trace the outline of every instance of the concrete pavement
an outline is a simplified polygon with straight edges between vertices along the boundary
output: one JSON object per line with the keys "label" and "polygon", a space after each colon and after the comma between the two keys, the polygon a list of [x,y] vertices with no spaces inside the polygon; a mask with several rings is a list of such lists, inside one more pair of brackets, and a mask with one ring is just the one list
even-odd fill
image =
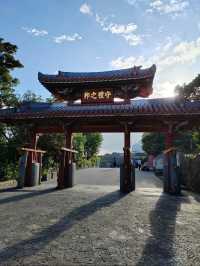
{"label": "concrete pavement", "polygon": [[[76,184],[100,185],[110,185],[119,186],[120,181],[119,172],[119,168],[90,168],[86,169],[82,169],[76,172],[75,181]],[[162,181],[151,172],[140,171],[136,168],[136,187],[138,188],[145,187],[158,188],[162,188]]]}
{"label": "concrete pavement", "polygon": [[[180,197],[165,195],[159,187],[140,187],[134,192],[125,195],[120,193],[117,186],[109,185],[94,185],[80,184],[70,189],[56,190],[54,184],[44,184],[40,187],[28,188],[21,190],[11,189],[0,192],[0,266],[15,266],[23,265],[32,266],[49,266],[98,265],[110,266],[114,265],[163,266],[174,265],[178,266],[187,265],[195,266],[200,265],[200,198],[197,194],[187,193]],[[104,173],[104,177],[110,178]]]}

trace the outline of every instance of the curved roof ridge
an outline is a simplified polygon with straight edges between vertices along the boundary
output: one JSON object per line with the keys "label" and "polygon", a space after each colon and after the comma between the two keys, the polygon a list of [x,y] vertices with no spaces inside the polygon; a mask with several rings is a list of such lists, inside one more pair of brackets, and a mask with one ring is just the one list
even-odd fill
{"label": "curved roof ridge", "polygon": [[118,78],[137,78],[149,76],[154,76],[156,71],[156,66],[155,64],[151,66],[152,67],[142,69],[142,66],[135,66],[130,68],[115,70],[104,71],[92,72],[70,72],[58,71],[58,74],[44,74],[40,72],[38,72],[38,78],[40,82],[47,80],[51,81],[55,78],[57,79],[61,78],[62,79],[81,79],[86,80],[92,78],[92,79],[97,78],[95,79],[102,78],[113,78],[111,79]]}

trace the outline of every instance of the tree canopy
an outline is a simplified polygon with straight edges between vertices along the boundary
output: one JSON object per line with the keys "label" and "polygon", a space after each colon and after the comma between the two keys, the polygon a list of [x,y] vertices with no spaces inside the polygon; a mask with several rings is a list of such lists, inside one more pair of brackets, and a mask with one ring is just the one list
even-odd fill
{"label": "tree canopy", "polygon": [[200,73],[198,76],[193,79],[190,83],[182,85],[183,86],[178,85],[175,89],[175,90],[179,97],[180,97],[191,100],[199,100],[200,98]]}
{"label": "tree canopy", "polygon": [[42,97],[36,94],[30,90],[28,90],[20,97],[19,97],[18,101],[21,102],[41,102],[43,101]]}
{"label": "tree canopy", "polygon": [[[182,152],[187,153],[191,153],[196,152],[199,150],[200,146],[200,138],[198,133],[189,131],[187,132],[178,132],[176,133],[176,137],[174,141],[174,145],[179,148]],[[152,154],[152,155],[156,156],[161,153],[165,150],[165,135],[166,134],[162,133],[152,132],[154,133],[144,133],[142,139],[143,150],[148,154]]]}
{"label": "tree canopy", "polygon": [[86,138],[85,147],[85,155],[87,158],[91,158],[92,156],[97,155],[98,152],[101,144],[103,140],[102,134],[98,133],[92,133],[88,134],[90,133],[86,134],[85,133]]}
{"label": "tree canopy", "polygon": [[[200,133],[197,131],[190,131],[186,132],[177,132],[177,136],[174,144],[181,150],[186,153],[198,152],[200,149]],[[162,133],[145,133],[142,138],[143,148],[146,153],[149,154],[157,155],[163,151],[165,147],[164,142],[164,134]],[[178,97],[189,100],[200,100],[200,74],[187,84],[180,85],[176,86],[175,90],[178,96]]]}
{"label": "tree canopy", "polygon": [[22,68],[23,66],[19,60],[15,59],[15,55],[17,51],[17,46],[8,42],[5,42],[1,37],[0,40],[0,109],[4,106],[11,106],[15,105],[17,101],[14,92],[14,86],[15,86],[19,83],[18,79],[12,77],[11,72],[13,70],[17,68]]}
{"label": "tree canopy", "polygon": [[144,133],[142,137],[142,146],[144,151],[148,154],[150,154],[156,156],[161,153],[164,149],[165,147],[164,143],[165,141],[164,139],[165,137],[163,133]]}
{"label": "tree canopy", "polygon": [[[17,46],[8,42],[6,42],[0,37],[0,108],[11,106],[15,106],[24,102],[39,102],[44,101],[42,97],[29,90],[20,97],[15,96],[14,88],[20,81],[12,76],[12,72],[14,69],[23,67],[20,61],[15,58],[15,55],[17,51]],[[9,126],[0,125],[0,178],[3,176],[12,177],[16,174],[18,162],[16,150],[30,141],[27,133],[31,131],[31,125],[24,125],[20,125],[8,127]],[[90,166],[94,165],[97,158],[98,151],[103,139],[101,134],[97,133],[87,134],[78,133],[74,134],[73,143],[74,147],[78,152],[76,159],[78,167]],[[58,156],[58,150],[65,145],[65,141],[64,134],[44,134],[39,138],[38,147],[39,147],[47,151],[44,157],[44,167],[48,168],[55,166],[59,163]],[[53,102],[54,98],[50,98],[45,100],[48,102]]]}

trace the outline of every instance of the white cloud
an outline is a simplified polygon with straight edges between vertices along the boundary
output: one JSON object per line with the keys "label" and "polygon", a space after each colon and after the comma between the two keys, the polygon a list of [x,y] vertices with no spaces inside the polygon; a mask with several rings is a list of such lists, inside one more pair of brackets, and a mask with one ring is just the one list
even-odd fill
{"label": "white cloud", "polygon": [[129,34],[127,35],[122,35],[122,37],[130,44],[128,45],[134,46],[138,45],[142,43],[142,39],[140,35],[133,34]]}
{"label": "white cloud", "polygon": [[127,0],[125,1],[131,5],[135,5],[137,0]]}
{"label": "white cloud", "polygon": [[181,42],[174,44],[170,38],[167,38],[166,43],[161,46],[157,51],[148,58],[143,56],[136,57],[132,56],[128,57],[119,57],[115,59],[110,62],[111,66],[116,69],[123,68],[127,68],[140,65],[144,67],[150,67],[153,63],[157,65],[157,74],[154,81],[154,92],[152,97],[169,97],[174,95],[174,89],[177,84],[182,84],[185,82],[189,82],[192,78],[191,74],[188,71],[192,64],[197,62],[198,59],[200,59],[200,37],[195,40],[188,42]]}
{"label": "white cloud", "polygon": [[91,7],[86,3],[85,3],[81,5],[80,8],[80,12],[84,14],[91,15],[93,15]]}
{"label": "white cloud", "polygon": [[73,35],[66,35],[64,34],[60,36],[54,37],[54,42],[59,44],[62,43],[67,42],[71,42],[75,41],[80,40],[82,39],[82,35],[81,37],[78,33],[74,33]]}
{"label": "white cloud", "polygon": [[[163,73],[164,75],[160,74],[155,76],[153,87],[154,88],[153,93],[150,97],[150,98],[167,97],[172,97],[175,95],[174,90],[177,84],[182,83],[182,82],[178,80],[178,78],[172,81],[173,80],[168,80],[165,76],[164,71]],[[141,56],[137,58],[136,57],[132,57],[124,58],[122,57],[112,61],[111,64],[114,68],[124,68],[133,67],[134,65],[138,66],[141,65],[145,67],[152,65],[152,64],[156,62],[152,61],[150,60],[152,59],[147,60],[143,57]]]}
{"label": "white cloud", "polygon": [[145,58],[142,56],[140,56],[137,58],[133,56],[129,56],[131,57],[119,57],[111,61],[111,66],[114,68],[118,69],[119,68],[123,68],[121,69],[126,68],[133,67],[134,65],[138,66],[139,65],[144,65],[145,61]]}
{"label": "white cloud", "polygon": [[151,0],[150,7],[147,11],[147,12],[151,12],[156,11],[161,14],[171,14],[174,16],[176,16],[180,14],[189,6],[189,2],[186,0]]}
{"label": "white cloud", "polygon": [[177,65],[179,65],[195,63],[196,61],[200,56],[200,37],[195,40],[190,42],[181,42],[172,48],[172,43],[170,43],[170,42],[163,46],[161,50],[148,58],[144,58],[143,56],[137,57],[138,58],[132,56],[128,57],[118,57],[118,58],[111,61],[111,66],[114,68],[125,68],[137,65],[149,66],[153,63],[157,64],[159,72],[166,70],[168,68],[173,67]]}
{"label": "white cloud", "polygon": [[167,56],[163,56],[161,63],[161,66],[164,67],[172,66],[178,64],[190,63],[194,63],[200,55],[200,38],[197,39],[197,40],[189,42],[182,42],[175,46],[171,53]]}
{"label": "white cloud", "polygon": [[45,30],[39,30],[35,28],[32,28],[22,27],[23,30],[32,35],[38,37],[39,36],[43,36],[48,35],[48,32]]}
{"label": "white cloud", "polygon": [[110,22],[107,22],[107,18],[105,17],[103,17],[98,14],[97,13],[93,14],[92,9],[87,3],[84,3],[80,8],[80,12],[82,12],[84,14],[93,16],[94,15],[96,21],[101,27],[103,31],[109,32],[113,34],[117,35],[121,37],[127,41],[129,45],[134,46],[135,46],[142,43],[142,37],[139,35],[135,33],[138,27],[137,26],[135,23],[122,24],[118,24]]}
{"label": "white cloud", "polygon": [[104,29],[106,26],[106,20],[108,20],[104,17],[102,17],[98,14],[96,14],[95,19],[96,17],[96,22]]}
{"label": "white cloud", "polygon": [[158,79],[155,83],[154,81],[154,87],[155,89],[152,97],[171,97],[175,96],[175,87],[176,87],[178,83],[177,81],[175,82],[169,81],[159,82]]}
{"label": "white cloud", "polygon": [[170,50],[173,46],[173,43],[172,38],[168,37],[167,40],[167,42],[163,45],[162,50],[165,52],[169,51],[169,48]]}
{"label": "white cloud", "polygon": [[177,42],[177,38],[175,37],[166,37],[166,40],[164,42],[160,43],[158,43],[157,48],[156,46],[155,50],[157,53],[162,52],[166,52],[170,50],[170,49],[174,47]]}
{"label": "white cloud", "polygon": [[130,34],[136,31],[137,29],[137,25],[133,23],[130,23],[126,25],[121,24],[117,24],[111,23],[106,27],[104,27],[104,30],[109,31],[114,34]]}
{"label": "white cloud", "polygon": [[144,3],[148,0],[126,0],[124,1],[133,6],[137,6],[135,5],[139,4],[143,2]]}
{"label": "white cloud", "polygon": [[125,39],[131,46],[135,46],[141,43],[142,43],[142,37],[139,35],[135,33],[138,27],[137,26],[135,23],[130,23],[126,25],[122,24],[110,23],[108,23],[106,18],[102,17],[97,14],[96,15],[96,22],[100,25],[103,30],[109,32],[113,34],[118,35]]}

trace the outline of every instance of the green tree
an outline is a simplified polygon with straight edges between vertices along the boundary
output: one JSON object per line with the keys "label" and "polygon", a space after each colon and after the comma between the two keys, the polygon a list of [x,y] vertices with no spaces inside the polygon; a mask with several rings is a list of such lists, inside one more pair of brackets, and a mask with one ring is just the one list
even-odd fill
{"label": "green tree", "polygon": [[[82,167],[87,164],[87,159],[93,161],[95,157],[98,152],[99,147],[102,141],[102,136],[98,133],[90,134],[74,133],[73,136],[73,143],[74,149],[78,151],[75,157],[78,167]],[[38,143],[38,148],[45,150],[47,152],[44,157],[44,167],[46,168],[53,167],[57,167],[59,161],[58,154],[61,147],[64,147],[65,141],[64,134],[58,134],[52,133],[50,134],[45,134],[40,137]],[[18,144],[18,147],[22,146],[30,141],[27,139],[27,135],[26,133],[28,125],[20,125],[22,126],[11,127],[12,132],[10,142]],[[42,98],[29,90],[22,95],[19,99],[19,102],[41,102]]]}
{"label": "green tree", "polygon": [[77,152],[78,150],[77,159],[80,158],[84,157],[84,153],[85,149],[86,138],[85,135],[84,135],[81,133],[75,133],[73,136],[73,147]]}
{"label": "green tree", "polygon": [[[174,144],[175,147],[179,148],[179,150],[185,153],[191,153],[197,151],[198,147],[198,144],[200,148],[200,138],[199,134],[189,131],[187,132],[177,132],[175,133]],[[148,154],[152,154],[152,155],[156,156],[161,153],[165,150],[165,134],[163,133],[157,133],[153,132],[155,133],[144,133],[142,138],[143,150]],[[195,138],[194,136],[195,133]]]}
{"label": "green tree", "polygon": [[75,154],[75,157],[77,164],[78,167],[83,167],[85,158],[85,148],[86,138],[84,134],[80,133],[75,133],[73,136],[73,148],[79,153]]}
{"label": "green tree", "polygon": [[156,156],[162,152],[165,148],[165,137],[163,133],[144,133],[142,137],[142,145],[143,149],[147,154],[151,154],[155,156]]}
{"label": "green tree", "polygon": [[[176,92],[180,98],[183,98],[187,100],[200,100],[200,74],[198,74],[192,81],[187,84],[183,84],[182,86],[177,86],[175,89]],[[182,138],[184,134],[185,144],[185,150],[188,152],[199,152],[200,150],[200,132],[198,131],[195,131],[191,132],[182,134]]]}
{"label": "green tree", "polygon": [[181,87],[180,85],[176,86],[175,90],[179,97],[191,100],[199,100],[200,98],[200,74],[192,80],[192,81],[187,84],[183,84]]}
{"label": "green tree", "polygon": [[42,97],[36,94],[30,90],[28,90],[17,100],[20,102],[41,102],[43,101]]}
{"label": "green tree", "polygon": [[18,79],[12,77],[11,72],[13,70],[17,68],[22,68],[23,66],[19,60],[15,59],[15,54],[17,51],[17,46],[5,41],[1,38],[0,39],[0,109],[4,106],[12,106],[14,105],[18,102],[14,93],[14,87],[19,83]]}
{"label": "green tree", "polygon": [[[15,59],[15,54],[17,50],[17,46],[5,41],[0,37],[0,109],[5,106],[15,106],[17,103],[17,98],[14,92],[14,87],[19,83],[18,79],[14,78],[11,73],[14,69],[23,67],[19,60]],[[0,178],[11,177],[12,171],[13,169],[13,177],[16,172],[16,151],[15,153],[16,148],[13,143],[13,134],[12,129],[4,126],[5,125],[0,125]]]}
{"label": "green tree", "polygon": [[86,139],[85,146],[85,155],[87,159],[89,159],[98,154],[99,149],[103,140],[102,134],[98,133],[91,133],[93,134],[88,133],[86,134],[85,135]]}
{"label": "green tree", "polygon": [[185,131],[187,132],[178,132],[177,136],[175,140],[175,146],[179,148],[179,150],[180,150],[185,153],[193,153],[197,151],[198,147],[197,139],[195,140],[194,136],[194,132],[190,131]]}
{"label": "green tree", "polygon": [[[30,142],[30,140],[28,138],[28,133],[27,135],[28,130],[32,130],[31,129],[29,125],[25,125],[21,124],[23,125],[18,125],[10,127],[6,127],[6,132],[7,140],[9,143],[9,144],[13,146],[14,145],[18,146],[18,148],[25,145],[25,144]],[[40,102],[42,101],[42,97],[28,90],[22,96],[17,98],[18,105],[24,102]]]}
{"label": "green tree", "polygon": [[192,142],[190,144],[192,148],[192,152],[193,151],[197,154],[199,154],[200,150],[200,131],[195,130],[195,131],[192,132]]}
{"label": "green tree", "polygon": [[43,168],[47,170],[50,168],[58,168],[59,162],[59,152],[62,147],[64,147],[65,141],[64,135],[59,133],[53,133],[51,134],[45,134],[39,137],[38,145],[38,149],[39,148],[46,151],[45,155],[44,153],[43,164]]}

